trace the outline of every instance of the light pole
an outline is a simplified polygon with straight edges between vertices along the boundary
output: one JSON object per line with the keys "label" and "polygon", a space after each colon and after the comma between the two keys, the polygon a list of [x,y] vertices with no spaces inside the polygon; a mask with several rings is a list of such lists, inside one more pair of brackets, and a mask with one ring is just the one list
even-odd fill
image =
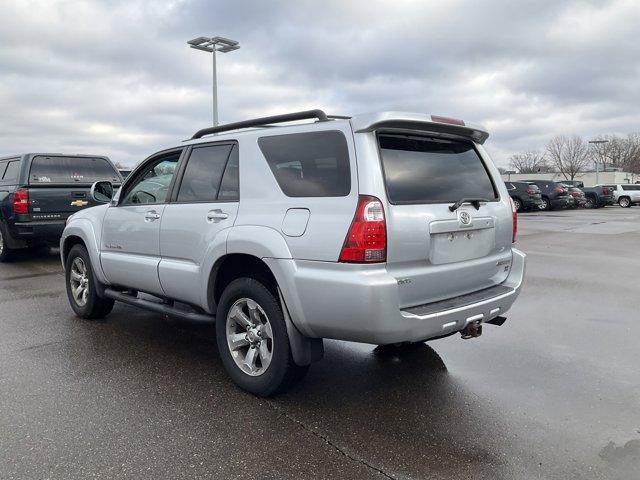
{"label": "light pole", "polygon": [[226,53],[240,48],[239,42],[234,40],[229,39],[217,36],[215,37],[198,37],[188,41],[187,44],[192,48],[211,53],[212,55],[213,89],[212,87],[213,101],[213,126],[218,126],[218,111],[217,88],[216,56],[216,52]]}
{"label": "light pole", "polygon": [[[609,140],[591,140],[587,143],[595,145],[600,144],[604,144],[609,142]],[[599,163],[597,157],[595,162],[596,166],[596,185],[600,184],[599,183]]]}

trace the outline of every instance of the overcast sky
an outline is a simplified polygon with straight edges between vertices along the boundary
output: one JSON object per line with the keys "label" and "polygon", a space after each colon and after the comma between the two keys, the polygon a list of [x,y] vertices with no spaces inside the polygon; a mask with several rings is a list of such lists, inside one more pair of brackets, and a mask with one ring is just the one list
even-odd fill
{"label": "overcast sky", "polygon": [[220,121],[232,121],[317,107],[334,114],[351,114],[390,109],[449,115],[485,125],[491,133],[487,146],[497,164],[505,166],[511,153],[540,147],[556,134],[592,135],[640,131],[640,0],[603,1],[390,0],[386,1],[190,1],[186,0],[66,1],[2,1],[0,12],[0,154],[39,151],[106,154],[116,161],[132,165],[156,150],[180,141],[211,122],[211,65],[207,54],[187,48],[185,41],[199,35],[221,35],[241,41],[242,49],[218,57]]}

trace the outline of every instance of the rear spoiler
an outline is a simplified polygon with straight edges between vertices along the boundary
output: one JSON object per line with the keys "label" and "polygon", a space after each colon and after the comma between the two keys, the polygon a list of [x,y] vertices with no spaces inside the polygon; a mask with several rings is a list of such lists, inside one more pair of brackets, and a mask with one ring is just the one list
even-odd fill
{"label": "rear spoiler", "polygon": [[489,135],[485,128],[478,125],[468,124],[460,120],[452,119],[424,114],[397,112],[382,112],[378,113],[358,115],[351,118],[351,122],[354,132],[358,133],[367,132],[383,129],[389,129],[410,130],[450,134],[469,138],[475,142],[482,144],[486,141]]}

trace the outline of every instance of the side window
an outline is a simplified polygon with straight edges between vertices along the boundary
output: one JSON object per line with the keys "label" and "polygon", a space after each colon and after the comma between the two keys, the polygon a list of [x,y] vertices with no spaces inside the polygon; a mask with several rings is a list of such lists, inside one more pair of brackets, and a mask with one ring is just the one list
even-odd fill
{"label": "side window", "polygon": [[211,145],[209,146],[199,147],[193,148],[189,157],[180,186],[177,199],[178,202],[212,202],[217,200],[220,187],[223,175],[231,149],[232,145]]}
{"label": "side window", "polygon": [[1,181],[4,177],[4,174],[7,166],[7,162],[6,161],[4,162],[0,162],[0,179]]}
{"label": "side window", "polygon": [[2,177],[3,180],[17,180],[19,175],[20,165],[20,161],[10,161],[7,165],[4,173]]}
{"label": "side window", "polygon": [[343,133],[335,131],[322,131],[262,137],[258,141],[259,146],[268,163],[271,170],[284,194],[290,197],[330,197],[347,196],[351,189],[350,166],[347,143]]}
{"label": "side window", "polygon": [[222,180],[218,196],[218,200],[223,201],[239,201],[239,161],[238,146],[234,145],[228,160]]}
{"label": "side window", "polygon": [[123,205],[152,204],[166,202],[170,184],[171,184],[181,152],[177,152],[159,160],[145,168],[141,174],[127,190],[123,199],[119,204]]}

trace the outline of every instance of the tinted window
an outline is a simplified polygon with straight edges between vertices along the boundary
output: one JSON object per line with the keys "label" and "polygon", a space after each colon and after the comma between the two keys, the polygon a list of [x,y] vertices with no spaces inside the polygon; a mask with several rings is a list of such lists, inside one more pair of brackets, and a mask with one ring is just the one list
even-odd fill
{"label": "tinted window", "polygon": [[465,198],[471,198],[493,200],[497,198],[493,184],[483,163],[471,142],[404,135],[383,135],[378,136],[389,199],[393,203],[450,203]]}
{"label": "tinted window", "polygon": [[17,180],[19,175],[20,165],[20,161],[12,161],[7,163],[6,169],[2,177],[3,180]]}
{"label": "tinted window", "polygon": [[231,149],[231,145],[212,145],[214,146],[199,147],[192,150],[188,161],[180,187],[177,200],[180,202],[211,202],[216,200],[222,177],[229,155]]}
{"label": "tinted window", "polygon": [[622,185],[622,189],[626,191],[636,191],[640,190],[640,185]]}
{"label": "tinted window", "polygon": [[225,201],[239,201],[239,162],[238,147],[234,146],[230,155],[223,177],[218,195],[218,200]]}
{"label": "tinted window", "polygon": [[99,158],[81,157],[55,157],[37,156],[32,161],[30,173],[30,183],[91,183],[101,180],[105,180],[119,183],[120,179],[116,171],[112,165],[104,159]]}
{"label": "tinted window", "polygon": [[345,196],[349,194],[351,187],[349,157],[346,139],[342,133],[333,131],[313,132],[265,137],[260,138],[258,143],[282,191],[289,197],[316,197]]}
{"label": "tinted window", "polygon": [[127,192],[125,197],[120,203],[125,205],[134,204],[147,204],[162,203],[166,201],[169,188],[181,153],[178,152],[153,163],[144,169],[140,176],[137,177],[132,185],[127,188]]}

